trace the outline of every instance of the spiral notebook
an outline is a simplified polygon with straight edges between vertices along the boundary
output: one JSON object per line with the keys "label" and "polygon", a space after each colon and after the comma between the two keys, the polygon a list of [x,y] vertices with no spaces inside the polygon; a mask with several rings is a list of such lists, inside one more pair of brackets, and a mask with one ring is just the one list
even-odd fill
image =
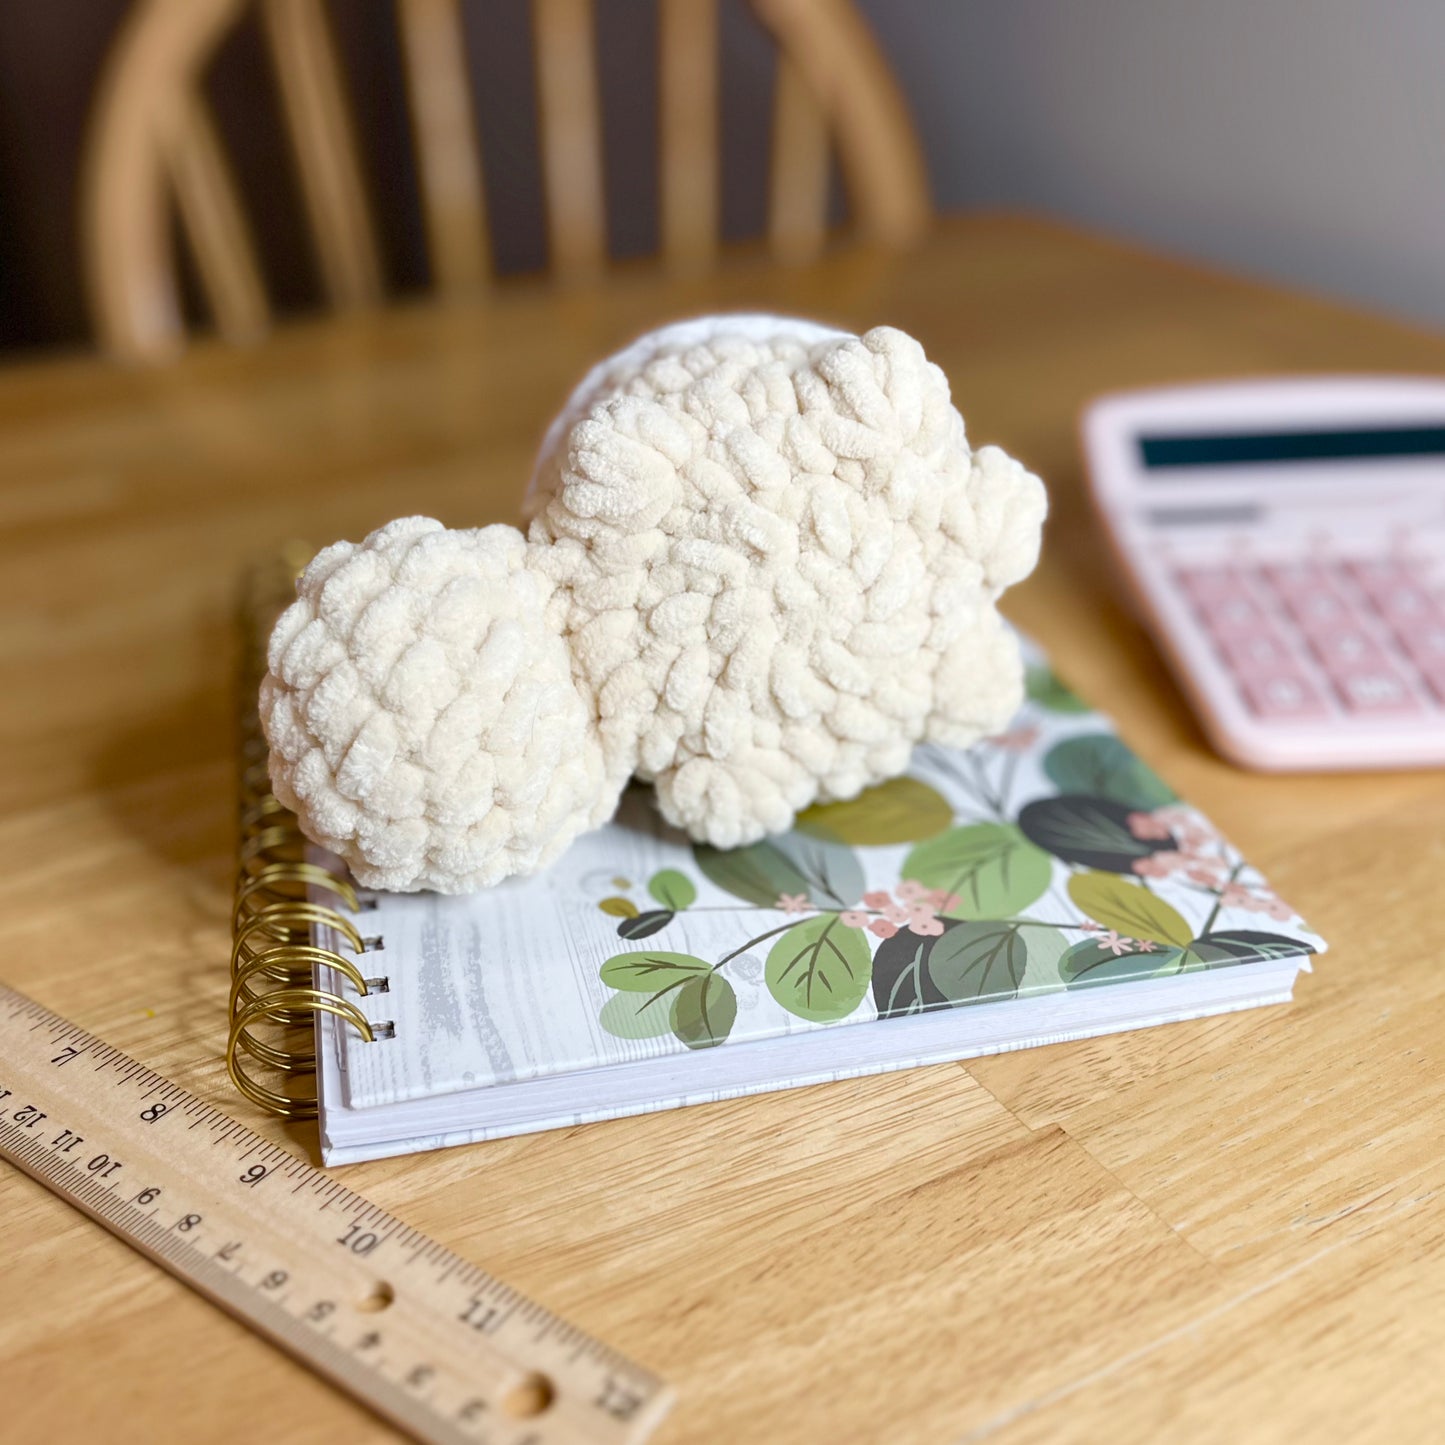
{"label": "spiral notebook", "polygon": [[[298,1088],[259,1085],[254,1069],[284,1066],[287,1080],[315,1069],[323,1156],[329,1164],[411,1152],[1135,1028],[1289,1000],[1295,977],[1325,945],[1205,817],[1174,794],[1027,644],[1028,698],[1008,732],[963,752],[920,746],[906,774],[847,802],[809,808],[791,833],[726,853],[692,843],[663,823],[644,788],[630,791],[614,823],[579,840],[547,873],[463,898],[356,891],[332,859],[303,849],[293,819],[252,796],[246,803],[231,1046],[233,1077],[255,1103],[292,1114],[309,1108]],[[264,1030],[291,1027],[316,1011],[315,1051],[265,1042]]]}

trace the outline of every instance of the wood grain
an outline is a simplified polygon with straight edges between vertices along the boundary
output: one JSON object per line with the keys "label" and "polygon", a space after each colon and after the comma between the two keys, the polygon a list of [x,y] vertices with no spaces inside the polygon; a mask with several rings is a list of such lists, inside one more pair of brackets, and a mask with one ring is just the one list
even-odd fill
{"label": "wood grain", "polygon": [[658,9],[659,87],[659,122],[662,249],[670,267],[683,271],[704,269],[714,263],[719,241],[719,93],[718,14],[716,0],[664,0]]}
{"label": "wood grain", "polygon": [[[283,330],[246,353],[200,345],[172,370],[139,373],[76,360],[0,374],[0,890],[7,980],[238,1114],[221,1069],[232,835],[230,602],[244,562],[296,534],[324,542],[417,510],[463,525],[510,517],[545,420],[587,363],[649,324],[714,307],[777,306],[858,327],[888,320],[913,331],[948,373],[974,441],[1008,445],[1049,481],[1054,506],[1041,567],[1008,606],[1149,761],[1213,815],[1334,945],[1289,1007],[354,1167],[345,1181],[666,1375],[681,1395],[659,1440],[1112,1442],[1419,1441],[1445,1431],[1445,1060],[1445,975],[1438,966],[1438,880],[1445,857],[1445,778],[1440,774],[1271,778],[1242,773],[1210,754],[1140,628],[1120,605],[1080,483],[1074,416],[1103,388],[1285,370],[1442,370],[1445,340],[1297,297],[1212,276],[1029,221],[985,218],[951,222],[908,258],[855,249],[788,272],[744,254],[702,279],[625,270],[608,290],[501,285],[486,305],[373,312]],[[392,1439],[387,1430],[15,1174],[0,1175],[0,1394],[13,1438],[314,1442]],[[267,1134],[314,1155],[314,1127],[260,1123]]]}
{"label": "wood grain", "polygon": [[261,16],[277,78],[322,277],[333,306],[344,309],[369,305],[380,299],[381,274],[344,82],[322,0],[261,0]]}
{"label": "wood grain", "polygon": [[[228,34],[256,6],[252,0],[135,0],[106,62],[94,109],[82,184],[82,242],[97,339],[118,358],[153,362],[171,359],[184,347],[185,331],[170,206],[175,201],[215,326],[229,341],[251,340],[268,322],[268,308],[242,208],[203,96],[206,74]],[[915,241],[931,216],[922,158],[902,96],[870,32],[850,0],[754,0],[753,13],[780,48],[769,230],[778,257],[806,260],[820,251],[826,230],[830,127],[835,133],[859,233],[869,241],[903,247]],[[323,285],[336,310],[365,308],[381,298],[384,280],[342,71],[323,0],[260,0],[259,8]],[[444,295],[484,289],[490,273],[486,199],[459,0],[396,0],[432,277]],[[588,0],[531,0],[542,171],[552,267],[562,283],[594,282],[608,260],[596,27],[618,16]],[[691,274],[711,269],[720,250],[718,17],[715,0],[665,0],[658,14],[661,247],[670,270]]]}
{"label": "wood grain", "polygon": [[458,0],[397,0],[397,19],[405,56],[415,155],[420,180],[433,274],[440,291],[466,291],[484,284],[491,268],[480,154],[467,65],[466,35]]}

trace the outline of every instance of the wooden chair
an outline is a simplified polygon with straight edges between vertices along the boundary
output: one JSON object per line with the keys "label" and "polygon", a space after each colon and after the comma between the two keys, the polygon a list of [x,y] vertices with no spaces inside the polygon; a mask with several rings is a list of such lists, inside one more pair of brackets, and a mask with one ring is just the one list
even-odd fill
{"label": "wooden chair", "polygon": [[[98,95],[83,179],[84,249],[93,316],[101,345],[123,359],[160,360],[182,347],[185,327],[172,244],[172,199],[214,321],[226,339],[245,340],[265,331],[271,315],[241,201],[203,93],[207,63],[254,0],[138,0],[110,56]],[[789,262],[815,255],[825,240],[831,141],[836,147],[855,227],[864,239],[892,246],[908,244],[926,224],[930,210],[921,156],[900,93],[851,0],[751,0],[752,10],[780,47],[773,122],[768,233],[773,254]],[[367,306],[381,300],[381,273],[341,76],[322,0],[256,0],[274,66],[325,293],[336,308]],[[490,270],[481,170],[457,0],[396,0],[432,275],[443,293],[484,286]],[[562,280],[595,277],[605,265],[605,222],[592,0],[532,0],[549,249],[553,268]],[[661,245],[669,265],[694,269],[712,264],[718,248],[718,0],[660,0]]]}

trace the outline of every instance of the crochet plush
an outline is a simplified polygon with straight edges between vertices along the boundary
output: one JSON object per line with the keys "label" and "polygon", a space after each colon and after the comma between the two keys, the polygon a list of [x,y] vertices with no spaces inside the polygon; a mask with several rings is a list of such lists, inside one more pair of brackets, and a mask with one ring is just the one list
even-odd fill
{"label": "crochet plush", "polygon": [[275,792],[312,838],[344,859],[363,887],[465,892],[546,866],[581,832],[609,819],[630,777],[652,781],[661,813],[696,839],[729,848],[785,829],[811,802],[844,799],[903,770],[918,740],[962,746],[1003,727],[1022,699],[1020,655],[994,604],[1035,563],[1046,502],[1041,482],[998,448],[971,450],[944,376],[906,333],[881,327],[857,337],[793,319],[718,316],[662,329],[593,369],[547,434],[532,483],[529,532],[503,525],[453,531],[423,516],[393,521],[360,543],[338,542],[314,558],[273,634],[260,702]]}

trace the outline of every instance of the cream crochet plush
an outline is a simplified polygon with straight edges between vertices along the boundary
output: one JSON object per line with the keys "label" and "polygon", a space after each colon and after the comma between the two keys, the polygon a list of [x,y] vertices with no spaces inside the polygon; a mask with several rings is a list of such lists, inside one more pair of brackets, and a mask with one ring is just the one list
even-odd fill
{"label": "cream crochet plush", "polygon": [[961,746],[1003,727],[1021,700],[1020,654],[994,603],[1035,564],[1046,502],[1041,482],[996,447],[971,452],[945,377],[910,336],[886,327],[858,337],[779,317],[721,315],[658,330],[593,370],[548,432],[533,479],[529,533],[501,525],[457,531],[415,516],[319,553],[274,632],[260,701],[275,791],[315,840],[344,858],[364,887],[461,893],[539,869],[612,814],[630,777],[652,781],[662,815],[697,839],[728,848],[789,827],[797,811],[818,800],[843,799],[902,771],[919,739]]}

